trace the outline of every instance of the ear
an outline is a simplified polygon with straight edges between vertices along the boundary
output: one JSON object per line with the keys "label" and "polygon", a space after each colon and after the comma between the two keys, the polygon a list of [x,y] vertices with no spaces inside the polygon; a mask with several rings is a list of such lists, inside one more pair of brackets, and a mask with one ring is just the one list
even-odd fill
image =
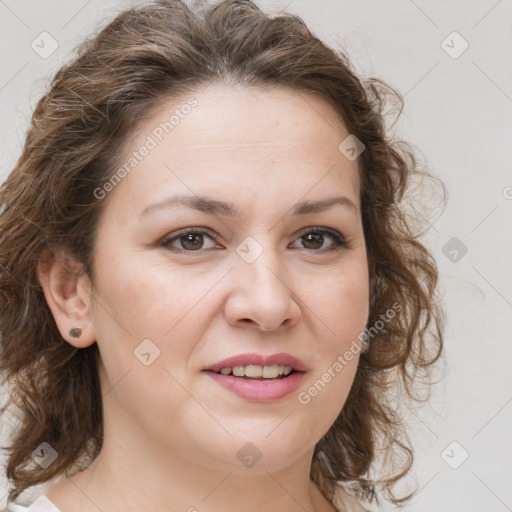
{"label": "ear", "polygon": [[[78,274],[83,266],[71,258],[61,254],[53,255],[46,249],[40,256],[37,267],[37,274],[47,302],[62,336],[66,340],[72,345],[78,348],[84,348],[93,344],[96,340],[91,313],[91,284],[89,278],[84,275],[78,278]],[[70,330],[77,327],[82,329],[80,337],[76,338],[70,335]]]}

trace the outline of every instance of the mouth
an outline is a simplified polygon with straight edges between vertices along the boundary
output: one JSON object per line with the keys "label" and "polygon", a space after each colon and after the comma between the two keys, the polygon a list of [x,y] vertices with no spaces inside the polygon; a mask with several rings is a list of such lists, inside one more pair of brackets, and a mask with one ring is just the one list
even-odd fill
{"label": "mouth", "polygon": [[250,354],[242,354],[225,359],[203,369],[206,374],[222,387],[244,399],[256,402],[271,402],[284,398],[297,390],[306,371],[304,364],[297,358],[288,354],[282,353],[270,355]]}
{"label": "mouth", "polygon": [[305,366],[300,359],[286,353],[281,353],[266,355],[254,353],[236,355],[220,361],[203,369],[203,371],[209,371],[223,375],[231,375],[235,377],[253,379],[269,379],[284,378],[295,372],[305,372]]}
{"label": "mouth", "polygon": [[298,371],[288,365],[279,365],[248,365],[227,366],[218,371],[214,372],[225,376],[231,376],[247,380],[277,380],[284,379]]}

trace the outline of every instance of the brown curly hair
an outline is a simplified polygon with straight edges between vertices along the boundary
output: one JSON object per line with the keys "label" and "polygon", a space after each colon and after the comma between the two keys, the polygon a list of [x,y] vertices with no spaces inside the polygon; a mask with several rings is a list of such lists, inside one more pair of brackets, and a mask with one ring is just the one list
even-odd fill
{"label": "brown curly hair", "polygon": [[[289,14],[267,15],[249,0],[226,0],[215,6],[188,7],[179,0],[162,0],[121,12],[113,21],[81,45],[73,61],[60,69],[34,111],[21,156],[0,189],[0,319],[2,380],[11,384],[5,409],[15,404],[19,423],[8,448],[7,477],[12,484],[8,500],[13,500],[26,489],[93,461],[102,448],[103,433],[101,393],[97,362],[97,344],[78,350],[62,338],[42,292],[35,268],[44,251],[59,255],[62,250],[79,262],[92,281],[95,232],[100,212],[105,205],[94,193],[120,161],[122,144],[163,101],[213,83],[238,84],[254,87],[284,85],[298,92],[316,92],[334,108],[349,131],[364,143],[365,149],[360,156],[361,206],[370,277],[370,311],[368,326],[373,325],[396,302],[403,307],[372,339],[369,350],[361,355],[356,376],[344,407],[329,431],[315,446],[310,477],[333,504],[342,490],[361,501],[402,503],[415,493],[397,498],[392,488],[412,467],[413,455],[402,415],[393,404],[394,399],[423,400],[414,390],[431,388],[434,365],[442,353],[444,313],[436,298],[438,274],[435,260],[414,229],[418,220],[427,213],[425,209],[407,212],[404,206],[411,178],[425,177],[424,183],[441,182],[418,164],[413,145],[387,137],[385,106],[394,97],[401,113],[403,98],[379,78],[359,78],[344,51],[331,48],[314,36],[299,17]],[[60,454],[57,460],[47,468],[35,467],[30,454],[45,440]],[[380,464],[379,451],[385,454]]]}

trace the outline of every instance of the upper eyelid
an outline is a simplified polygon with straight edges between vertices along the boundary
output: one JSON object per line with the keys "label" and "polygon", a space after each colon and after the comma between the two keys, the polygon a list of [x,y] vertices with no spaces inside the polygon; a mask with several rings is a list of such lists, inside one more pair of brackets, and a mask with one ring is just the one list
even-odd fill
{"label": "upper eyelid", "polygon": [[[166,243],[184,236],[189,233],[193,233],[204,234],[216,241],[215,233],[212,229],[204,227],[190,227],[188,228],[184,228],[180,230],[175,234],[171,236],[167,236],[162,239],[162,243]],[[311,226],[299,230],[295,237],[299,238],[310,232],[321,232],[329,234],[334,238],[339,238],[343,241],[348,244],[349,242],[346,236],[340,231],[336,229],[319,226]]]}

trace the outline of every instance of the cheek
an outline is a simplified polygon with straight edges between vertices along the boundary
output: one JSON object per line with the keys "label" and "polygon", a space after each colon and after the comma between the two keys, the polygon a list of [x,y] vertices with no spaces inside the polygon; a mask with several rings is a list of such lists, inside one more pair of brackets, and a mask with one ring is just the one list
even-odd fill
{"label": "cheek", "polygon": [[[107,322],[118,323],[117,328],[124,328],[124,337],[127,330],[133,338],[153,336],[161,340],[165,335],[179,320],[187,315],[201,296],[201,286],[191,282],[190,276],[184,271],[161,268],[150,265],[142,259],[138,261],[126,260],[111,261],[107,264],[98,279],[101,284],[99,295],[111,313],[110,318],[106,317]],[[104,317],[106,312],[100,309],[100,313]]]}
{"label": "cheek", "polygon": [[[368,282],[363,273],[358,276],[346,274],[330,284],[323,292],[309,298],[310,303],[316,306],[311,308],[318,315],[316,332],[327,333],[323,336],[319,334],[315,339],[314,363],[315,371],[311,373],[307,382],[297,397],[298,402],[312,419],[312,428],[316,430],[318,438],[322,437],[330,428],[343,408],[353,383],[358,366],[360,341],[359,336],[364,330],[368,319],[369,309],[368,301],[369,297]],[[320,416],[322,421],[317,421]]]}
{"label": "cheek", "polygon": [[178,382],[186,384],[186,365],[189,355],[194,348],[195,340],[200,338],[200,330],[194,322],[194,309],[202,290],[192,285],[184,273],[159,270],[141,260],[136,264],[128,259],[120,260],[111,259],[100,270],[97,281],[101,284],[97,293],[97,300],[93,301],[93,315],[102,364],[102,382],[105,390],[113,389],[108,397],[145,423],[145,428],[159,432],[169,430],[169,411],[179,411],[188,396]]}
{"label": "cheek", "polygon": [[311,286],[304,301],[311,309],[325,334],[323,346],[323,350],[328,353],[339,350],[344,350],[344,346],[358,336],[365,328],[369,314],[369,284],[367,271],[365,266],[359,264],[336,273],[335,279],[332,273],[322,282],[323,286],[315,288]]}
{"label": "cheek", "polygon": [[[201,338],[208,321],[208,316],[205,307],[211,297],[209,293],[223,275],[213,271],[203,276],[193,276],[190,269],[178,269],[164,266],[160,263],[149,265],[149,258],[125,259],[102,258],[102,262],[107,262],[101,268],[97,279],[101,285],[98,291],[98,301],[93,301],[94,321],[98,343],[110,380],[116,380],[132,367],[138,368],[140,364],[135,355],[146,346],[156,354],[155,366],[163,366],[165,361],[185,373],[189,356]],[[147,342],[142,340],[150,340],[157,348]]]}
{"label": "cheek", "polygon": [[[324,433],[334,421],[343,407],[353,382],[358,367],[359,357],[360,335],[364,330],[368,320],[369,310],[369,282],[365,260],[359,259],[338,272],[330,274],[321,287],[310,287],[306,302],[313,312],[312,317],[317,326],[315,339],[314,364],[315,370],[310,376],[303,391],[298,397],[298,402],[307,408],[313,416],[322,415],[324,420],[322,426]],[[331,277],[336,274],[336,280]]]}
{"label": "cheek", "polygon": [[351,341],[363,331],[368,319],[369,313],[369,291],[368,280],[364,275],[357,278],[350,276],[340,284],[340,292],[337,300],[333,302],[329,310],[331,316],[330,319],[333,324],[333,330],[340,334],[340,339],[344,342]]}

